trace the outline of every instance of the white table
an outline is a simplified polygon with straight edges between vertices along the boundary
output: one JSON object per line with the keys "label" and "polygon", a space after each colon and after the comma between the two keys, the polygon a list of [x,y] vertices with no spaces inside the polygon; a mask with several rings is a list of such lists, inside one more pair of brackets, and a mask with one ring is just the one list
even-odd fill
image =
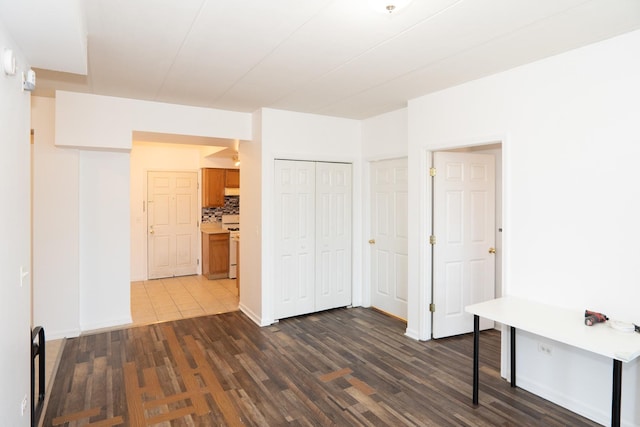
{"label": "white table", "polygon": [[613,359],[612,427],[619,427],[620,422],[622,362],[629,362],[640,356],[640,334],[633,332],[622,332],[615,330],[604,324],[589,326],[584,325],[584,311],[570,310],[514,297],[504,297],[465,307],[465,311],[474,315],[473,404],[478,405],[479,333],[479,316],[511,326],[511,386],[516,387],[515,332],[516,328]]}

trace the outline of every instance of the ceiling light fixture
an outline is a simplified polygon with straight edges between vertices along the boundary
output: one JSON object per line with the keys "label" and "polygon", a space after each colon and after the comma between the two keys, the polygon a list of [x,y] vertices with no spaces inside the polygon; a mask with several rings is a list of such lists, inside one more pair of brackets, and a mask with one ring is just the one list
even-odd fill
{"label": "ceiling light fixture", "polygon": [[405,7],[409,4],[411,0],[369,0],[371,5],[376,11],[387,14],[392,14],[396,13],[400,10]]}

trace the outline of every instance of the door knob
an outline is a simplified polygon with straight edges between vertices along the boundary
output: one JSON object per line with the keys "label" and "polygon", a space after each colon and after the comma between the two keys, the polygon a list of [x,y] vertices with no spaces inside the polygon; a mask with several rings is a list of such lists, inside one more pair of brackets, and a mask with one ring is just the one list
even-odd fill
{"label": "door knob", "polygon": [[375,244],[375,239],[371,239],[367,242],[370,244]]}
{"label": "door knob", "polygon": [[490,254],[494,254],[496,253],[496,249],[492,247],[490,247],[488,251]]}
{"label": "door knob", "polygon": [[149,232],[150,234],[154,234],[154,231],[153,226],[151,226]]}

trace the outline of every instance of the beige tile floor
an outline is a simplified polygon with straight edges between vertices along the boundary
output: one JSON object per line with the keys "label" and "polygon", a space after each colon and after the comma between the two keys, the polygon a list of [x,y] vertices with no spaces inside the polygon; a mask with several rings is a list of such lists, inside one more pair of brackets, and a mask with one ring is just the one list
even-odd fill
{"label": "beige tile floor", "polygon": [[131,282],[131,312],[133,324],[146,324],[158,322],[234,311],[238,309],[238,292],[235,279],[208,280],[205,276],[186,276],[135,282]]}

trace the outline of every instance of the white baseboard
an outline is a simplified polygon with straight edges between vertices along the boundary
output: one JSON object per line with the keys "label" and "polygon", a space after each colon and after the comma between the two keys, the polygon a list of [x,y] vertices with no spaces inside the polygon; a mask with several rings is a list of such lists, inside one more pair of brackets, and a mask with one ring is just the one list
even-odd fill
{"label": "white baseboard", "polygon": [[261,327],[268,326],[274,323],[273,321],[268,322],[263,319],[244,304],[240,303],[239,306],[240,311],[241,311],[246,315],[255,323],[259,326]]}
{"label": "white baseboard", "polygon": [[418,331],[413,329],[407,328],[405,332],[405,336],[415,340],[420,340],[420,336]]}
{"label": "white baseboard", "polygon": [[79,336],[81,332],[80,329],[54,330],[49,330],[44,326],[45,334],[45,341],[55,340],[59,339],[68,338],[74,338]]}
{"label": "white baseboard", "polygon": [[131,326],[132,322],[131,316],[126,317],[118,319],[114,319],[102,322],[81,325],[81,333],[85,333],[102,332],[103,330],[116,329]]}

